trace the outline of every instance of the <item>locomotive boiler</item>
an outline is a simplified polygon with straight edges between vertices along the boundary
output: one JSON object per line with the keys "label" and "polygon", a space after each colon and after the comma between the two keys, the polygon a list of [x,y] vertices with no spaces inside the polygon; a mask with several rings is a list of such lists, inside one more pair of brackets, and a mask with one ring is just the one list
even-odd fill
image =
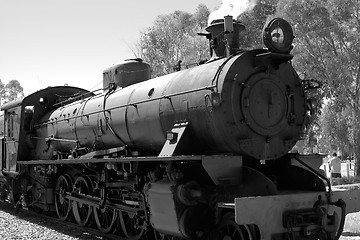
{"label": "locomotive boiler", "polygon": [[[56,212],[60,219],[76,221],[80,226],[89,226],[93,221],[101,232],[117,234],[126,239],[271,239],[339,237],[346,212],[360,210],[354,203],[359,192],[347,190],[346,197],[352,196],[347,209],[340,198],[346,195],[332,191],[330,183],[317,172],[322,156],[307,156],[288,153],[301,137],[311,117],[307,90],[291,64],[293,33],[289,23],[279,18],[270,21],[263,31],[263,38],[266,48],[246,50],[240,48],[239,39],[244,26],[227,15],[224,19],[216,20],[206,29],[213,55],[205,64],[156,78],[150,78],[150,66],[139,59],[131,59],[105,70],[103,74],[104,89],[100,92],[90,92],[79,88],[66,86],[50,87],[3,106],[5,132],[2,141],[2,172],[11,187],[10,198],[14,205]],[[264,216],[272,216],[271,222]]]}

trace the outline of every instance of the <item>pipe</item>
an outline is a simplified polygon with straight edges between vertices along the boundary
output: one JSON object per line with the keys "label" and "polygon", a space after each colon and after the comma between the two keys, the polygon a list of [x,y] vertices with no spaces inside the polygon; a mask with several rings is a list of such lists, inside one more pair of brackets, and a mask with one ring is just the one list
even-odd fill
{"label": "pipe", "polygon": [[228,16],[224,16],[224,38],[226,54],[226,57],[229,57],[231,53],[231,47],[233,43],[233,17],[229,15]]}

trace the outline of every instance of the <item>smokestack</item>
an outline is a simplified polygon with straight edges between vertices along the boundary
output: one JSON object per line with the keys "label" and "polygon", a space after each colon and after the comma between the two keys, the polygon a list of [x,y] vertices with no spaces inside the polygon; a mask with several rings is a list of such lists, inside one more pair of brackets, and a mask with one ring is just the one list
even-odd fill
{"label": "smokestack", "polygon": [[211,35],[210,42],[211,47],[217,57],[221,57],[228,56],[234,53],[239,50],[240,32],[244,30],[245,26],[240,23],[239,21],[233,20],[232,16],[225,16],[224,19],[220,19],[214,20],[211,23],[206,29]]}
{"label": "smokestack", "polygon": [[[225,49],[226,57],[229,57],[231,53],[231,49],[233,45],[232,43],[233,41],[233,17],[229,15],[228,16],[224,16],[224,37]],[[238,41],[239,43],[239,40]]]}

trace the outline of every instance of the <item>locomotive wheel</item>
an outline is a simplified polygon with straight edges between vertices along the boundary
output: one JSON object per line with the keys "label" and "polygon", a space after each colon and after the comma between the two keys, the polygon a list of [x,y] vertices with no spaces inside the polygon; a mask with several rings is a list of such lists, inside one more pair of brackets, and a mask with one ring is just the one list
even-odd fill
{"label": "locomotive wheel", "polygon": [[120,222],[121,230],[122,228],[122,233],[127,239],[132,240],[139,240],[143,235],[145,231],[146,225],[145,227],[145,222],[144,220],[139,218],[136,213],[130,213],[123,211],[119,211],[118,221]]}
{"label": "locomotive wheel", "polygon": [[[85,203],[84,203],[77,201],[73,201],[72,207],[74,216],[77,223],[81,226],[85,226],[89,225],[90,222],[92,217],[93,207]],[[81,176],[75,180],[74,187],[74,192],[78,194],[89,195],[93,194],[92,193],[92,187],[91,183],[88,179]]]}
{"label": "locomotive wheel", "polygon": [[94,210],[94,216],[96,224],[98,228],[101,232],[108,233],[113,230],[117,217],[117,212],[115,209],[111,208],[105,208],[107,207],[102,208],[98,208],[94,206],[93,212]]}
{"label": "locomotive wheel", "polygon": [[7,180],[10,182],[11,180],[11,187],[8,195],[8,199],[13,206],[15,207],[13,208],[20,208],[22,207],[21,200],[20,180],[19,182],[17,179],[11,178]]}
{"label": "locomotive wheel", "polygon": [[217,240],[218,239],[227,240],[258,240],[260,239],[260,235],[258,231],[256,226],[252,225],[238,225],[235,221],[234,215],[233,213],[229,213],[224,216],[224,217],[219,227],[218,236]]}
{"label": "locomotive wheel", "polygon": [[64,198],[65,193],[71,193],[73,184],[72,185],[71,177],[67,175],[61,175],[57,180],[55,190],[55,205],[57,214],[59,219],[63,221],[65,221],[69,219],[72,207],[71,201],[68,199]]}
{"label": "locomotive wheel", "polygon": [[21,204],[20,206],[20,196],[22,196],[18,193],[14,193],[14,192],[12,189],[9,194],[9,197],[10,201],[14,208],[20,208]]}
{"label": "locomotive wheel", "polygon": [[[113,208],[99,206],[95,206],[93,207],[95,222],[99,230],[104,233],[108,233],[112,231],[114,228],[118,214],[118,211]],[[102,199],[102,201],[109,200],[113,197],[118,198],[117,192],[110,189],[104,190],[106,189],[95,187],[94,191],[94,195]],[[98,186],[99,183],[94,183],[94,186]]]}

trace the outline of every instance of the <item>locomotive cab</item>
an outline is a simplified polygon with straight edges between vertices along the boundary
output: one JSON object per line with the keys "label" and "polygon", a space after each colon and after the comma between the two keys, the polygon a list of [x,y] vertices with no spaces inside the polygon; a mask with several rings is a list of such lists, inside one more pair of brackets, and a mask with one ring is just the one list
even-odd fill
{"label": "locomotive cab", "polygon": [[22,100],[19,100],[2,106],[1,110],[4,111],[4,133],[1,146],[2,150],[2,171],[4,175],[14,175],[14,176],[18,175],[17,161],[19,152],[18,150],[21,133],[22,125],[22,108],[21,106]]}
{"label": "locomotive cab", "polygon": [[4,175],[19,175],[19,170],[17,165],[17,161],[26,161],[30,160],[35,156],[31,154],[37,141],[43,141],[46,139],[39,139],[33,136],[34,125],[38,122],[39,118],[52,109],[60,102],[67,98],[69,104],[69,102],[76,100],[70,98],[76,96],[84,96],[88,91],[78,88],[63,86],[65,87],[56,87],[43,89],[22,99],[17,100],[2,106],[1,109],[4,113],[4,133],[2,141],[2,168]]}

